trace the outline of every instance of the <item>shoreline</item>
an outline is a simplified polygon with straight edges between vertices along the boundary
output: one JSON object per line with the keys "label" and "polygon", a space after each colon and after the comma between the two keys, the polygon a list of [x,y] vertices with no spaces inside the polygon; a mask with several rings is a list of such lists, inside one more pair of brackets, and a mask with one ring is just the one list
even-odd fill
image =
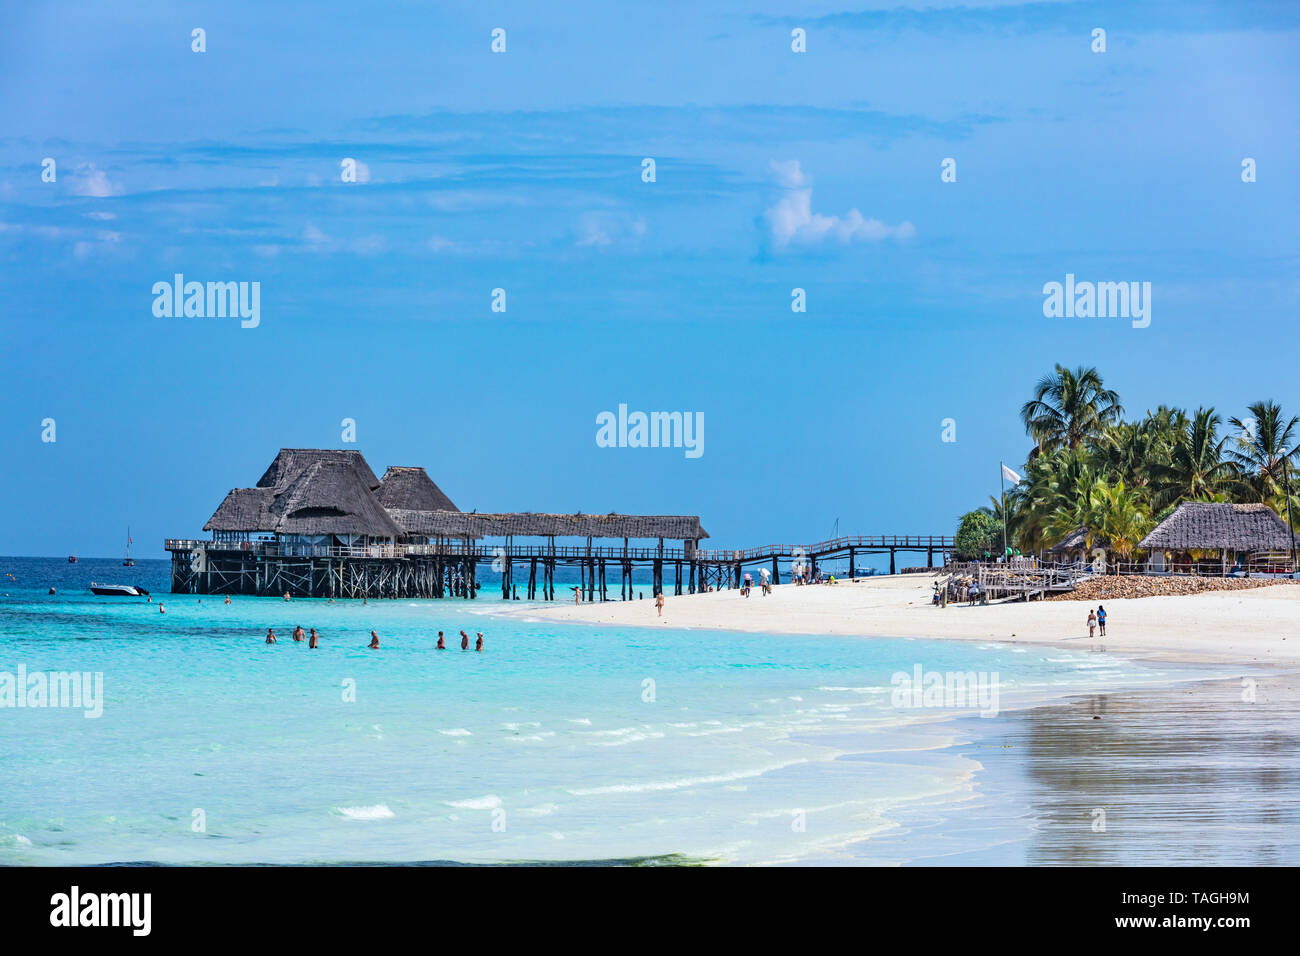
{"label": "shoreline", "polygon": [[568,624],[611,625],[621,627],[694,629],[796,636],[806,635],[982,641],[1120,653],[1138,659],[1190,663],[1203,662],[1300,668],[1300,584],[1285,582],[1249,589],[1107,601],[1109,636],[1088,637],[1086,619],[1093,602],[1061,600],[937,608],[930,604],[931,573],[869,578],[813,586],[777,585],[767,597],[756,588],[748,599],[735,590],[667,597],[663,617],[657,617],[651,600],[576,605],[533,604],[490,611],[495,616]]}

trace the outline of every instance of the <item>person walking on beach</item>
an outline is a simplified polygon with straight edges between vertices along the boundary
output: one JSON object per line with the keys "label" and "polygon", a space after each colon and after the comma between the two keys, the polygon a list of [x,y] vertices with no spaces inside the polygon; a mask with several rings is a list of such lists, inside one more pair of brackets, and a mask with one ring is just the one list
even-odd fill
{"label": "person walking on beach", "polygon": [[476,632],[477,638],[475,648],[476,652],[482,652],[483,646],[484,641],[482,632]]}
{"label": "person walking on beach", "polygon": [[461,630],[460,632],[462,639],[461,644],[461,648],[463,651],[468,649],[469,643],[468,636],[464,630]]}
{"label": "person walking on beach", "polygon": [[310,631],[309,644],[308,643],[309,649],[318,649],[318,637],[316,629],[313,627]]}
{"label": "person walking on beach", "polygon": [[759,570],[761,594],[766,595],[770,593],[770,571],[765,567]]}
{"label": "person walking on beach", "polygon": [[438,638],[436,646],[436,649],[440,650],[445,649],[444,635],[442,631],[438,631]]}
{"label": "person walking on beach", "polygon": [[371,643],[368,645],[369,649],[379,649],[380,645],[379,638],[375,630],[370,631],[371,637]]}
{"label": "person walking on beach", "polygon": [[751,573],[747,572],[744,575],[742,594],[746,599],[748,597],[752,586],[753,579]]}
{"label": "person walking on beach", "polygon": [[662,612],[665,604],[665,599],[662,590],[657,592],[655,599],[655,604],[657,611],[657,616],[662,616]]}
{"label": "person walking on beach", "polygon": [[272,628],[268,628],[267,637],[266,635],[265,643],[269,644],[273,644],[277,643],[276,637]]}
{"label": "person walking on beach", "polygon": [[1103,606],[1099,605],[1097,612],[1097,617],[1100,636],[1105,637],[1106,635],[1106,612]]}
{"label": "person walking on beach", "polygon": [[1089,632],[1089,636],[1091,639],[1094,635],[1097,623],[1097,617],[1096,612],[1091,609],[1090,610],[1087,621]]}
{"label": "person walking on beach", "polygon": [[292,639],[296,642],[302,642],[305,636],[305,632],[301,625],[297,625],[292,633]]}

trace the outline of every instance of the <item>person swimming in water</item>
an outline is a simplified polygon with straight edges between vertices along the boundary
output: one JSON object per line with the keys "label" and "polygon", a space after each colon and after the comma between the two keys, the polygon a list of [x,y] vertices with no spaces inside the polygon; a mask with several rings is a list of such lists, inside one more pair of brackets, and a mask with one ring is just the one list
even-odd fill
{"label": "person swimming in water", "polygon": [[460,633],[462,638],[461,645],[461,650],[467,650],[469,642],[468,636],[464,630],[461,630]]}
{"label": "person swimming in water", "polygon": [[369,649],[379,649],[380,645],[379,638],[375,630],[371,630],[371,641],[369,645]]}
{"label": "person swimming in water", "polygon": [[277,643],[276,637],[272,628],[268,628],[267,637],[266,635],[265,643],[269,644],[273,644]]}
{"label": "person swimming in water", "polygon": [[316,649],[318,646],[318,637],[316,629],[312,628],[310,631],[309,645],[309,649]]}
{"label": "person swimming in water", "polygon": [[482,632],[476,632],[477,638],[475,648],[476,652],[481,652],[483,649],[483,636]]}
{"label": "person swimming in water", "polygon": [[230,595],[226,595],[224,600],[224,604],[226,605],[230,605],[231,604],[231,600],[229,596]]}
{"label": "person swimming in water", "polygon": [[290,592],[286,591],[283,595],[284,602],[290,601],[291,597]]}
{"label": "person swimming in water", "polygon": [[305,632],[301,625],[297,625],[292,633],[292,639],[296,642],[301,642],[305,636]]}
{"label": "person swimming in water", "polygon": [[438,631],[438,638],[436,646],[436,649],[445,649],[444,635],[442,631]]}
{"label": "person swimming in water", "polygon": [[165,606],[160,603],[159,608],[159,612],[163,614],[165,614],[166,613]]}

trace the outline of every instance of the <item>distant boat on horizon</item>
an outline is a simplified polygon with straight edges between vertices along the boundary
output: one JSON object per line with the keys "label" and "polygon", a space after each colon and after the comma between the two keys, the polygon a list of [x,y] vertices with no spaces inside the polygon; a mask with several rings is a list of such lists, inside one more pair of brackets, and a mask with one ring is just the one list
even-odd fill
{"label": "distant boat on horizon", "polygon": [[131,567],[135,566],[135,561],[130,554],[130,547],[132,542],[129,525],[128,528],[128,536],[126,556],[122,562],[122,566],[127,567]]}
{"label": "distant boat on horizon", "polygon": [[78,557],[74,554],[69,556],[68,556],[67,560],[69,564],[74,564],[78,563]]}

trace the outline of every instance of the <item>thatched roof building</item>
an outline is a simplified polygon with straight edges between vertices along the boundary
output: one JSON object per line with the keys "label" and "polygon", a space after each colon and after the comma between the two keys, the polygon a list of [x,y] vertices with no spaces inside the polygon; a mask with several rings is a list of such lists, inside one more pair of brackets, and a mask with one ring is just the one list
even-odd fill
{"label": "thatched roof building", "polygon": [[430,478],[423,467],[390,466],[386,471],[375,493],[381,505],[387,510],[428,511],[442,511],[455,512],[460,511]]}
{"label": "thatched roof building", "polygon": [[[1066,554],[1076,551],[1087,550],[1090,531],[1086,526],[1079,526],[1050,548],[1046,549],[1046,553],[1059,554]],[[1105,536],[1092,532],[1092,547],[1109,548],[1109,542]]]}
{"label": "thatched roof building", "polygon": [[338,459],[321,459],[308,466],[274,501],[268,510],[278,518],[274,530],[279,534],[318,536],[323,535],[360,535],[382,538],[397,538],[402,532],[368,486],[361,472],[352,462]]}
{"label": "thatched roof building", "polygon": [[327,449],[287,449],[282,449],[257,483],[257,488],[273,488],[278,494],[312,465],[319,461],[343,461],[353,466],[368,489],[376,489],[380,483],[361,453],[355,450]]}
{"label": "thatched roof building", "polygon": [[282,449],[254,488],[232,489],[203,528],[231,538],[258,532],[300,537],[357,536],[394,540],[428,538],[456,539],[509,536],[662,539],[697,541],[708,537],[696,516],[549,514],[462,514],[421,467],[389,466],[381,482],[360,453],[352,450]]}
{"label": "thatched roof building", "polygon": [[204,531],[231,532],[273,532],[276,520],[269,510],[270,505],[274,500],[275,494],[273,488],[237,488],[230,491],[204,526]]}
{"label": "thatched roof building", "polygon": [[487,514],[439,511],[417,511],[395,510],[392,516],[408,535],[449,538],[468,537],[541,536],[696,540],[708,537],[697,516],[647,516],[610,513],[603,515],[527,513]]}
{"label": "thatched roof building", "polygon": [[1292,534],[1283,520],[1267,504],[1241,504],[1188,502],[1181,505],[1138,543],[1144,550],[1165,551],[1216,550],[1241,552],[1289,550],[1300,538]]}

